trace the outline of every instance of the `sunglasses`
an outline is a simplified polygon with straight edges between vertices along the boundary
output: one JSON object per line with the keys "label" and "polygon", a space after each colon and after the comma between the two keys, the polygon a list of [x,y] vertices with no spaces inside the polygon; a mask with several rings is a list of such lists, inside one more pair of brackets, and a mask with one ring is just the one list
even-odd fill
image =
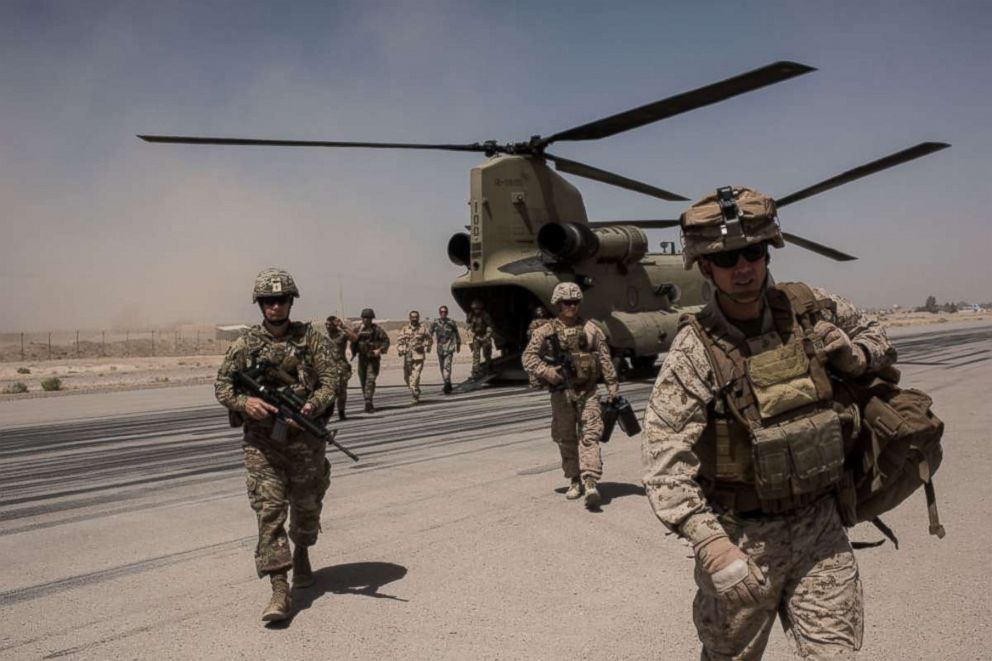
{"label": "sunglasses", "polygon": [[276,305],[286,305],[291,299],[291,295],[283,295],[285,296],[259,298],[258,300],[261,305],[270,307]]}
{"label": "sunglasses", "polygon": [[710,262],[719,267],[724,268],[733,268],[738,262],[741,255],[749,262],[755,262],[767,256],[767,244],[763,243],[753,244],[740,249],[732,250],[711,254],[706,256]]}
{"label": "sunglasses", "polygon": [[577,306],[581,303],[580,302],[579,300],[563,300],[562,299],[561,304],[567,306]]}

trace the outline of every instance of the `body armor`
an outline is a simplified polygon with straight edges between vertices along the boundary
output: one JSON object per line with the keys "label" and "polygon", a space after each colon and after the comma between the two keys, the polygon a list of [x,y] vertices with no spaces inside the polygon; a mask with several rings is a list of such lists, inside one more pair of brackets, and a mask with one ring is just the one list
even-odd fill
{"label": "body armor", "polygon": [[359,355],[366,356],[370,356],[372,351],[377,349],[384,350],[388,345],[388,338],[384,341],[385,333],[378,325],[373,324],[366,328],[363,324],[357,331],[357,339],[353,344]]}
{"label": "body armor", "polygon": [[589,384],[595,384],[600,375],[600,367],[598,358],[594,352],[596,348],[594,345],[595,341],[592,329],[588,327],[590,322],[578,323],[571,326],[566,326],[557,320],[553,322],[555,332],[558,336],[562,349],[570,355],[575,372],[572,383],[576,386],[585,386]]}
{"label": "body armor", "polygon": [[707,426],[695,448],[701,457],[700,480],[709,498],[723,509],[740,513],[760,512],[768,514],[787,512],[811,503],[834,490],[842,475],[846,446],[856,434],[857,414],[836,402],[822,346],[807,335],[823,311],[833,305],[829,299],[817,299],[810,288],[799,283],[787,283],[768,290],[766,299],[775,330],[743,341],[729,333],[721,320],[708,310],[682,321],[693,326],[702,340],[720,391],[710,406]]}

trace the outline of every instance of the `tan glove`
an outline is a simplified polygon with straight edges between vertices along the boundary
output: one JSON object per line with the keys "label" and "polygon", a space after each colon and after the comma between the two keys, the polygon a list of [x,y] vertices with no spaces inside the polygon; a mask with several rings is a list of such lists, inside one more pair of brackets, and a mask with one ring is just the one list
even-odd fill
{"label": "tan glove", "polygon": [[813,337],[821,340],[830,363],[838,370],[847,376],[859,376],[865,372],[868,366],[867,358],[864,351],[853,343],[850,338],[842,329],[827,321],[821,320],[813,327]]}
{"label": "tan glove", "polygon": [[759,567],[750,560],[746,554],[725,535],[716,535],[699,543],[694,549],[698,561],[702,570],[709,575],[718,595],[733,606],[756,605],[767,582]]}
{"label": "tan glove", "polygon": [[612,385],[607,387],[607,394],[608,400],[612,402],[616,400],[619,395],[619,385]]}

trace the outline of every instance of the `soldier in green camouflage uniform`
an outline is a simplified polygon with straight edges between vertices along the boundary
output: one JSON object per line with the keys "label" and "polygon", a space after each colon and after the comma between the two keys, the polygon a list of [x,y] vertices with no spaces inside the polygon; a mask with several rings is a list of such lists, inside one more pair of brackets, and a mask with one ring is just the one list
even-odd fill
{"label": "soldier in green camouflage uniform", "polygon": [[335,392],[335,400],[331,406],[332,410],[336,404],[339,419],[343,421],[347,418],[346,411],[347,391],[348,383],[352,374],[351,364],[347,357],[347,349],[349,342],[357,341],[357,334],[338,317],[332,315],[327,317],[325,325],[330,341],[332,356],[340,371],[337,388]]}
{"label": "soldier in green camouflage uniform", "polygon": [[[319,532],[322,502],[330,480],[330,465],[325,456],[326,443],[291,424],[276,421],[277,409],[261,399],[237,392],[231,374],[265,363],[275,366],[270,372],[273,378],[280,376],[277,386],[288,380],[296,382],[295,390],[306,402],[301,412],[321,425],[333,400],[338,374],[326,337],[308,323],[290,322],[289,315],[293,301],[300,294],[291,276],[283,270],[267,269],[256,277],[252,301],[258,303],[263,315],[263,323],[250,328],[231,345],[219,370],[215,386],[216,398],[231,412],[232,424],[244,424],[243,451],[247,475],[247,489],[250,503],[257,516],[258,540],[255,552],[255,563],[259,577],[270,576],[273,594],[263,613],[263,621],[274,621],[288,618],[291,606],[287,576],[289,568],[293,568],[293,588],[314,583],[307,548],[316,543]],[[287,516],[290,520],[288,537],[285,526]],[[296,547],[291,554],[290,539]]]}
{"label": "soldier in green camouflage uniform", "polygon": [[[596,510],[602,501],[597,484],[602,475],[602,461],[600,443],[604,428],[602,410],[597,397],[597,380],[601,375],[606,385],[609,399],[614,400],[619,394],[619,383],[605,335],[599,327],[579,317],[579,306],[583,295],[579,285],[565,281],[555,286],[551,303],[558,306],[558,317],[541,326],[534,331],[522,355],[522,363],[533,385],[551,388],[552,424],[552,438],[559,448],[564,476],[570,480],[565,498],[576,499],[585,494],[585,504],[591,510]],[[573,389],[552,389],[563,382],[562,367],[553,367],[541,360],[542,349],[551,335],[557,335],[562,350],[570,354],[575,373],[572,379]]]}
{"label": "soldier in green camouflage uniform", "polygon": [[470,344],[472,352],[472,378],[477,379],[483,376],[490,367],[493,347],[493,324],[491,316],[484,310],[481,300],[475,299],[472,303],[466,319],[466,325],[473,335]]}
{"label": "soldier in green camouflage uniform", "polygon": [[361,314],[362,322],[351,345],[352,354],[358,356],[358,373],[365,401],[365,413],[374,413],[373,400],[377,378],[380,370],[381,356],[387,352],[390,345],[389,337],[381,327],[374,323],[375,313],[371,308],[365,308]]}
{"label": "soldier in green camouflage uniform", "polygon": [[425,325],[420,323],[419,311],[414,310],[409,313],[409,324],[402,328],[399,335],[397,345],[398,355],[404,359],[404,380],[411,393],[413,404],[418,404],[421,393],[420,382],[421,376],[427,353],[432,349],[433,337],[429,328]]}
{"label": "soldier in green camouflage uniform", "polygon": [[441,306],[438,311],[439,318],[432,322],[430,331],[436,342],[440,371],[444,383],[443,392],[448,395],[452,392],[451,377],[453,358],[455,353],[460,352],[461,344],[461,338],[456,322],[448,317],[448,306]]}
{"label": "soldier in green camouflage uniform", "polygon": [[751,189],[725,189],[705,198],[682,215],[685,268],[696,262],[715,290],[714,297],[695,318],[684,318],[659,374],[646,410],[643,437],[644,482],[651,507],[664,525],[694,548],[697,590],[693,612],[704,659],[760,659],[777,616],[799,657],[851,656],[862,646],[863,602],[859,571],[834,496],[843,477],[844,443],[856,433],[859,416],[833,399],[831,383],[888,367],[896,356],[882,328],[843,299],[798,283],[770,286],[767,273],[768,245],[783,246],[774,200]]}

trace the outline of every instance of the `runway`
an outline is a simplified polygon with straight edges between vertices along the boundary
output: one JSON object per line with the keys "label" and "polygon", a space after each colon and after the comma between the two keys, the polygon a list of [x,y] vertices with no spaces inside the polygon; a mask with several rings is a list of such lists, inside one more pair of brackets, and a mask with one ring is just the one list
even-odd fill
{"label": "runway", "polygon": [[[377,414],[362,415],[357,389],[350,393],[352,418],[338,425],[338,440],[363,458],[357,465],[332,449],[332,482],[323,518],[324,535],[313,553],[319,584],[296,598],[297,615],[286,627],[267,629],[257,620],[268,590],[253,571],[254,520],[245,495],[239,438],[208,387],[169,388],[143,393],[106,393],[0,403],[0,586],[1,652],[5,658],[191,658],[299,657],[496,659],[691,658],[699,654],[689,610],[693,589],[688,549],[666,534],[642,496],[639,441],[617,433],[605,450],[604,511],[592,515],[555,492],[564,485],[549,434],[548,395],[518,386],[444,397],[436,383],[425,389],[425,402],[415,408],[392,373],[377,393]],[[992,323],[894,332],[905,384],[929,391],[947,427],[945,462],[935,481],[948,538],[928,538],[922,494],[887,517],[903,544],[859,553],[868,607],[864,658],[978,658],[992,653],[988,617],[992,584],[986,565],[992,542],[988,429],[992,420],[984,396],[992,387]],[[652,383],[632,381],[621,388],[641,414]],[[776,628],[768,657],[788,654],[783,634]],[[852,537],[873,540],[873,530],[861,526]]]}

